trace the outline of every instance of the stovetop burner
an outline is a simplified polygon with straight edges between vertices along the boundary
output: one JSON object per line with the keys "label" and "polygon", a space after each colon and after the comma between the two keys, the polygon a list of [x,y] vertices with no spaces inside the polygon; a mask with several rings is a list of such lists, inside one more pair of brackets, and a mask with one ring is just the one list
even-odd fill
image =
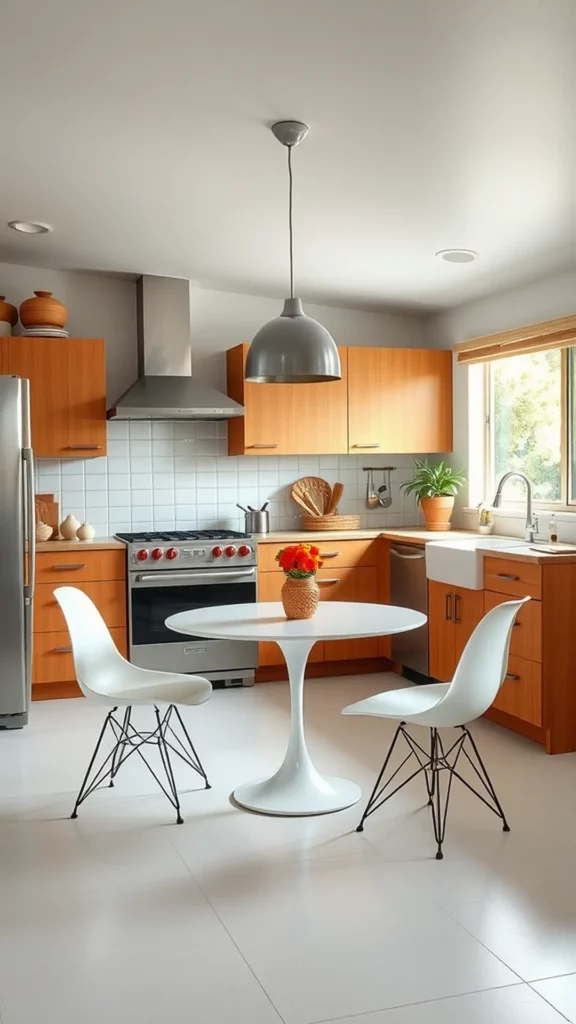
{"label": "stovetop burner", "polygon": [[116,533],[117,538],[128,543],[142,544],[158,542],[173,543],[191,541],[202,541],[248,539],[250,535],[246,533],[232,530],[213,529],[215,530],[169,531],[129,533]]}

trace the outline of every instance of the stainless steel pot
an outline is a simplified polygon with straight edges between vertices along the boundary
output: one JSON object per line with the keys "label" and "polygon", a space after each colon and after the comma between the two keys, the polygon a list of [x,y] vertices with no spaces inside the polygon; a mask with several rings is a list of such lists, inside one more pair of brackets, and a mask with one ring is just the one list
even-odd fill
{"label": "stainless steel pot", "polygon": [[270,529],[269,511],[256,510],[245,512],[245,532],[251,534],[268,534]]}

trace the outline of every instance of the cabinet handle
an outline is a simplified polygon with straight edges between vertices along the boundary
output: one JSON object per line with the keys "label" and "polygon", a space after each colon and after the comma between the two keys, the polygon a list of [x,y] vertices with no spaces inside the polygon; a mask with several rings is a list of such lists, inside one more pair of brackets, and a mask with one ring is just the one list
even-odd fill
{"label": "cabinet handle", "polygon": [[72,647],[70,646],[60,646],[62,647],[57,647],[53,649],[53,653],[72,653]]}
{"label": "cabinet handle", "polygon": [[52,565],[52,569],[57,571],[80,570],[86,567],[85,563],[81,564],[56,564]]}
{"label": "cabinet handle", "polygon": [[445,600],[445,617],[446,621],[453,621],[452,604],[452,600],[454,595],[451,593],[447,593]]}
{"label": "cabinet handle", "polygon": [[279,444],[254,444],[247,447],[255,449],[275,449],[279,447]]}
{"label": "cabinet handle", "polygon": [[519,581],[520,577],[519,577],[515,575],[500,573],[498,573],[496,578],[500,578],[505,579],[511,581]]}
{"label": "cabinet handle", "polygon": [[381,447],[380,443],[372,443],[358,444],[359,443],[352,445],[353,448],[368,449],[373,449]]}
{"label": "cabinet handle", "polygon": [[460,595],[456,594],[454,596],[454,614],[452,620],[455,625],[461,622],[461,620],[459,617],[459,609]]}
{"label": "cabinet handle", "polygon": [[515,628],[519,628],[521,625],[521,623],[519,622],[514,622],[513,627]]}
{"label": "cabinet handle", "polygon": [[91,444],[76,444],[74,445],[69,445],[65,446],[67,450],[101,450],[103,445]]}
{"label": "cabinet handle", "polygon": [[340,578],[327,578],[321,579],[316,581],[319,586],[322,585],[336,584],[336,583],[340,582]]}
{"label": "cabinet handle", "polygon": [[506,673],[505,679],[515,680],[519,680],[521,678],[519,675],[511,673]]}
{"label": "cabinet handle", "polygon": [[329,559],[337,557],[341,553],[338,551],[334,552],[321,552],[319,557],[322,559]]}

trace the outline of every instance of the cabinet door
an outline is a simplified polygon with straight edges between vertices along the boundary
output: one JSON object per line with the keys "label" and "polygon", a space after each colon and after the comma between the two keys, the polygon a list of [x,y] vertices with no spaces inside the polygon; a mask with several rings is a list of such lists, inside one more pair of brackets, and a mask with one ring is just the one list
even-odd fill
{"label": "cabinet door", "polygon": [[[260,572],[257,579],[258,597],[258,602],[276,602],[281,600],[281,590],[285,580],[284,572]],[[284,657],[277,643],[259,643],[259,666],[265,666],[284,665]],[[308,662],[320,662],[324,660],[324,642],[318,642],[312,647]]]}
{"label": "cabinet door", "polygon": [[348,353],[349,445],[350,453],[365,450],[400,453],[445,452],[452,450],[452,355],[449,350],[381,348],[351,348]]}
{"label": "cabinet door", "polygon": [[[318,571],[316,579],[320,588],[320,601],[335,601],[379,603],[378,572],[376,566],[359,566],[351,568],[324,568]],[[325,641],[325,661],[349,660],[361,658],[378,658],[378,637],[371,638],[331,641]]]}
{"label": "cabinet door", "polygon": [[229,455],[329,454],[348,452],[347,428],[347,349],[339,349],[342,368],[342,380],[320,384],[256,384],[243,381],[245,362],[249,346],[244,345],[228,352],[228,394],[244,405],[246,416],[229,421]]}
{"label": "cabinet door", "polygon": [[[123,581],[109,580],[101,580],[77,584],[78,588],[90,597],[98,609],[108,627],[126,627],[126,589]],[[36,585],[34,600],[34,633],[63,631],[67,628],[63,614],[54,595],[54,583],[41,583]]]}
{"label": "cabinet door", "polygon": [[453,615],[454,621],[455,669],[459,661],[467,641],[484,614],[484,590],[471,590],[464,588],[452,588],[454,593],[454,604]]}
{"label": "cabinet door", "polygon": [[80,458],[106,455],[105,345],[103,340],[91,339],[19,338],[0,338],[0,373],[15,374],[30,380],[31,406],[32,444],[37,457]]}
{"label": "cabinet door", "polygon": [[441,681],[450,681],[453,677],[457,661],[456,651],[455,628],[453,621],[454,597],[455,588],[445,584],[429,580],[429,670],[432,677]]}

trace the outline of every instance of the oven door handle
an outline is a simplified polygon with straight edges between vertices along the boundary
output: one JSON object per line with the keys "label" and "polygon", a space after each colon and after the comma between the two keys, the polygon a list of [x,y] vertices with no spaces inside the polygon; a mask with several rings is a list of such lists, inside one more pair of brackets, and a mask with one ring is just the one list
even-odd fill
{"label": "oven door handle", "polygon": [[240,570],[201,572],[196,571],[186,572],[157,573],[136,575],[136,583],[142,583],[154,581],[165,581],[186,580],[192,583],[199,581],[210,581],[217,582],[221,579],[243,579],[254,578],[256,571],[255,568]]}

